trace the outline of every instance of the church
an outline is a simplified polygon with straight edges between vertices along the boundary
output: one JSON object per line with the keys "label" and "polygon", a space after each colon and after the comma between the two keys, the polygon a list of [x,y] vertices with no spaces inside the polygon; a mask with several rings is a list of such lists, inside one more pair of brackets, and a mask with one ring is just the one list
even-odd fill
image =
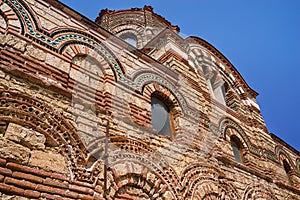
{"label": "church", "polygon": [[141,199],[174,200],[300,200],[300,153],[277,136],[268,132],[256,99],[258,93],[250,88],[237,69],[224,55],[208,42],[196,36],[181,38],[180,29],[148,6],[123,10],[102,10],[96,20],[92,21],[57,0],[0,0],[0,199],[7,200],[47,199],[60,200],[74,199],[91,200],[136,200]]}

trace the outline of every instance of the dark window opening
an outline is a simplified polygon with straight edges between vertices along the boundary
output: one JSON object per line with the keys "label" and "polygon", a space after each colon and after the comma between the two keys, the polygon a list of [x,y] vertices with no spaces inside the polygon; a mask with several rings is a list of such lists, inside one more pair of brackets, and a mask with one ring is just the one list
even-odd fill
{"label": "dark window opening", "polygon": [[232,149],[234,156],[235,160],[240,163],[244,163],[243,162],[241,151],[241,145],[239,141],[233,137],[231,139],[231,143]]}
{"label": "dark window opening", "polygon": [[164,102],[163,102],[159,99],[155,97],[152,97],[151,99],[152,119],[152,124],[153,128],[157,131],[158,134],[166,136],[172,136],[172,127],[171,122],[172,116],[171,118],[170,110]]}
{"label": "dark window opening", "polygon": [[283,163],[284,168],[287,174],[291,171],[291,167],[290,166],[286,160],[284,160]]}
{"label": "dark window opening", "polygon": [[285,160],[283,160],[283,166],[288,178],[289,184],[291,184],[290,175],[291,167],[287,161]]}

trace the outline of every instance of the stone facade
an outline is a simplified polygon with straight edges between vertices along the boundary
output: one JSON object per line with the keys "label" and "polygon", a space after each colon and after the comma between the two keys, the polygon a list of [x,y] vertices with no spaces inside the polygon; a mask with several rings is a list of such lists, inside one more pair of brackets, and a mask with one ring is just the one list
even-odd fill
{"label": "stone facade", "polygon": [[[249,199],[300,200],[300,153],[274,135],[268,132],[256,101],[257,93],[250,88],[235,68],[220,52],[207,42],[197,37],[180,38],[178,26],[174,26],[160,15],[156,14],[150,6],[120,11],[103,10],[94,23],[56,0],[0,0],[0,187],[0,199],[222,199],[251,200]],[[159,98],[168,108],[172,130],[171,135],[161,135],[152,125],[153,114],[151,102],[153,97]]]}

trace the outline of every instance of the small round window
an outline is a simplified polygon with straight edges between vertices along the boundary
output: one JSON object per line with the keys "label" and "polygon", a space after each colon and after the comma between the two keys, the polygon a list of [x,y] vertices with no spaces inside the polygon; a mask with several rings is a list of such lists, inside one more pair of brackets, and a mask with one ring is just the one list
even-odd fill
{"label": "small round window", "polygon": [[136,37],[133,33],[127,32],[122,34],[119,36],[119,37],[126,42],[135,47],[137,47],[137,41]]}
{"label": "small round window", "polygon": [[170,110],[166,105],[166,104],[159,99],[155,97],[152,97],[151,100],[152,118],[152,124],[153,128],[157,131],[158,134],[166,136],[172,136],[172,132],[171,119]]}
{"label": "small round window", "polygon": [[137,46],[137,41],[133,38],[127,37],[129,38],[125,38],[124,41],[125,41],[131,45],[135,47]]}

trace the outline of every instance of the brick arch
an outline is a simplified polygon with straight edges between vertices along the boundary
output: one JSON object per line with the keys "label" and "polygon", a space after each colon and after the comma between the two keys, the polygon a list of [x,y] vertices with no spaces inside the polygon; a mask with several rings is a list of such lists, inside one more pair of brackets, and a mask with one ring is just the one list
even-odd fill
{"label": "brick arch", "polygon": [[9,90],[2,90],[0,92],[0,114],[1,112],[0,120],[9,123],[11,122],[31,129],[45,135],[46,139],[46,144],[51,147],[58,147],[62,155],[64,155],[68,162],[68,166],[74,180],[79,180],[83,178],[92,182],[96,180],[89,174],[84,174],[84,170],[88,162],[87,150],[75,128],[63,115],[59,113],[53,108],[47,104],[35,98],[22,93]]}
{"label": "brick arch", "polygon": [[181,110],[179,101],[177,98],[170,89],[167,88],[161,85],[156,83],[151,83],[153,84],[148,84],[148,85],[144,87],[144,96],[148,99],[150,100],[152,95],[156,95],[162,98],[168,106],[172,109],[176,109],[177,113],[178,112]]}
{"label": "brick arch", "polygon": [[[252,146],[251,145],[250,141],[248,137],[240,126],[231,119],[229,118],[224,118],[220,120],[219,127],[220,132],[222,133],[224,138],[233,136],[237,137],[240,141],[243,147],[248,149]],[[231,128],[236,131],[226,131],[230,128]]]}
{"label": "brick arch", "polygon": [[134,36],[135,38],[133,39],[139,39],[137,38],[138,36],[138,31],[135,29],[124,29],[126,30],[122,30],[117,33],[116,32],[116,36],[120,37],[125,35],[126,37],[126,35],[130,36]]}
{"label": "brick arch", "polygon": [[[191,39],[187,42],[189,42],[189,48],[187,49],[187,53],[189,57],[189,59],[193,64],[195,69],[200,75],[204,75],[203,68],[203,66],[208,67],[214,65],[214,68],[218,66],[214,64],[213,57],[210,53],[198,44],[194,44],[197,42]],[[219,69],[214,69],[217,70]]]}
{"label": "brick arch", "polygon": [[243,199],[244,200],[258,200],[262,199],[269,200],[277,200],[276,196],[275,196],[271,190],[264,186],[260,185],[250,185],[244,190]]}
{"label": "brick arch", "polygon": [[125,30],[140,30],[140,32],[144,30],[144,25],[143,23],[136,20],[137,21],[133,21],[129,24],[127,23],[125,23],[122,21],[117,21],[121,23],[117,24],[116,24],[111,27],[110,30],[113,34],[117,34]]}
{"label": "brick arch", "polygon": [[180,190],[183,197],[186,198],[192,196],[193,196],[199,186],[201,188],[204,182],[210,182],[218,179],[219,175],[219,170],[214,166],[210,164],[201,162],[196,162],[198,163],[192,163],[185,167],[183,171],[181,172],[180,177],[180,183],[181,187]]}
{"label": "brick arch", "polygon": [[[159,178],[152,173],[150,175],[155,176],[154,180],[150,180],[143,174],[131,173],[123,176],[118,177],[115,187],[116,191],[115,193],[110,195],[115,199],[119,199],[117,198],[125,199],[146,198],[146,199],[163,198],[165,195],[165,193],[169,193],[170,196],[172,196],[172,199],[176,199],[168,190],[168,186]],[[130,193],[130,189],[135,191],[134,193]]]}
{"label": "brick arch", "polygon": [[135,37],[136,41],[136,48],[140,48],[142,45],[143,39],[142,32],[135,28],[130,27],[130,29],[127,29],[123,30],[123,29],[117,33],[116,32],[116,36],[120,37],[121,36],[128,34],[129,35],[133,35]]}
{"label": "brick arch", "polygon": [[[189,56],[189,61],[193,63],[194,68],[200,76],[205,77],[206,82],[210,93],[211,98],[216,95],[223,95],[225,105],[235,111],[239,111],[242,103],[239,93],[236,80],[233,75],[232,72],[228,71],[226,64],[225,64],[202,47],[198,45],[193,45],[186,51]],[[213,86],[214,85],[220,88],[218,92],[213,91],[209,85]],[[219,91],[224,91],[224,93]]]}
{"label": "brick arch", "polygon": [[[174,84],[158,75],[152,72],[146,72],[148,71],[145,72],[141,72],[137,75],[133,77],[134,82],[136,83],[136,88],[145,96],[150,99],[151,94],[155,92],[159,92],[164,94],[168,99],[174,103],[177,108],[179,106],[183,108],[189,108],[185,98],[184,97]],[[182,110],[184,113],[184,109]]]}
{"label": "brick arch", "polygon": [[116,57],[112,54],[106,53],[108,52],[101,51],[97,48],[93,48],[93,47],[85,43],[69,42],[70,43],[65,43],[63,47],[61,48],[62,50],[62,54],[69,59],[72,60],[75,56],[80,55],[86,55],[91,57],[98,61],[101,67],[100,67],[103,73],[106,78],[116,81],[123,77],[124,75],[124,70],[116,59],[115,60]]}
{"label": "brick arch", "polygon": [[[118,60],[116,55],[107,47],[102,43],[100,39],[75,28],[69,29],[71,28],[62,27],[56,28],[50,32],[43,30],[39,25],[38,19],[36,19],[30,7],[26,5],[26,3],[21,0],[19,1],[16,0],[12,1],[7,0],[5,5],[7,5],[8,9],[8,18],[13,20],[18,19],[20,23],[22,34],[34,41],[41,44],[52,51],[59,52],[57,53],[63,54],[66,48],[71,45],[78,44],[79,46],[83,45],[88,49],[92,49],[97,52],[100,57],[104,58],[113,72],[115,77],[115,80],[124,78],[125,71],[121,64]],[[64,54],[67,58],[72,59],[72,55]],[[16,26],[14,21],[11,26]]]}
{"label": "brick arch", "polygon": [[195,188],[192,194],[191,199],[200,200],[216,200],[220,199],[220,198],[222,194],[219,190],[218,187],[217,183],[214,182],[210,180],[206,180],[199,182],[195,187]]}
{"label": "brick arch", "polygon": [[138,48],[142,47],[143,43],[143,35],[144,29],[143,24],[133,21],[132,23],[128,24],[116,24],[113,28],[112,26],[109,30],[118,37],[124,33],[132,33],[136,36],[137,42],[137,48]]}
{"label": "brick arch", "polygon": [[255,91],[251,89],[243,78],[228,59],[220,52],[214,47],[206,41],[198,37],[192,36],[185,39],[192,42],[189,43],[192,43],[194,48],[190,48],[191,50],[196,49],[198,50],[194,53],[197,53],[194,55],[199,55],[194,58],[201,58],[203,61],[205,57],[205,60],[208,60],[214,63],[218,68],[236,79],[237,80],[232,80],[237,84],[235,85],[239,85],[242,90],[248,92],[255,97],[256,96],[258,95]]}
{"label": "brick arch", "polygon": [[182,95],[182,91],[166,80],[158,81],[154,78],[148,78],[152,75],[145,73],[140,76],[146,75],[147,79],[139,85],[143,86],[142,94],[148,101],[150,103],[152,93],[153,94],[160,95],[161,99],[164,99],[164,102],[168,105],[171,110],[171,113],[173,117],[174,128],[173,137],[171,141],[166,146],[181,145],[184,147],[179,149],[182,154],[190,147],[196,145],[194,141],[198,134],[199,126],[199,120],[202,114],[199,109],[191,108],[186,101],[185,97]]}
{"label": "brick arch", "polygon": [[237,191],[232,185],[233,184],[228,184],[223,181],[223,182],[211,180],[203,180],[198,182],[194,189],[192,194],[191,199],[208,200],[231,199],[229,200],[241,200],[240,196]]}
{"label": "brick arch", "polygon": [[[189,46],[186,52],[187,52],[189,58],[188,59],[192,64],[192,65],[199,76],[205,77],[207,84],[214,84],[219,87],[221,87],[224,92],[224,102],[226,106],[237,112],[239,111],[242,104],[241,95],[245,90],[243,85],[238,83],[239,76],[236,70],[232,70],[224,61],[213,54],[210,49],[205,48],[199,44],[196,44],[198,39],[194,40],[195,39],[188,38]],[[211,96],[216,94],[208,88]],[[214,81],[211,83],[207,83],[211,81],[210,80]]]}
{"label": "brick arch", "polygon": [[134,199],[134,197],[139,197],[132,194],[125,194],[126,188],[132,188],[141,191],[138,193],[146,195],[145,199],[146,198],[152,199],[159,198],[166,198],[167,196],[172,199],[177,199],[176,191],[174,185],[172,184],[173,180],[168,175],[165,170],[162,169],[159,163],[154,163],[150,158],[146,158],[140,155],[132,154],[119,154],[115,156],[114,161],[109,166],[108,177],[109,185],[108,183],[107,194],[109,194],[108,199],[124,198],[125,199]]}
{"label": "brick arch", "polygon": [[[115,87],[116,78],[114,73],[105,59],[101,57],[97,52],[82,45],[73,45],[68,47],[68,51],[70,56],[74,56],[72,58],[71,69],[69,73],[70,77],[70,83],[72,99],[72,103],[88,104],[95,107],[94,112],[96,118],[95,110],[100,109],[104,112],[107,112],[107,110],[110,106],[111,96],[105,87]],[[97,127],[97,125],[94,126]]]}
{"label": "brick arch", "polygon": [[233,200],[240,200],[241,198],[241,197],[236,188],[232,182],[225,179],[221,179],[220,181],[219,179],[219,188],[220,188],[222,192],[221,193],[221,200],[222,198],[227,199],[225,198],[223,197],[228,197],[228,199]]}
{"label": "brick arch", "polygon": [[278,145],[275,148],[275,152],[278,159],[281,163],[285,160],[286,160],[286,162],[290,165],[291,169],[292,170],[296,170],[296,167],[293,161],[289,155],[284,149],[282,146]]}
{"label": "brick arch", "polygon": [[[179,101],[172,91],[171,91],[167,88],[161,85],[156,83],[151,83],[153,84],[148,84],[144,89],[144,95],[149,102],[150,104],[151,100],[152,95],[153,96],[157,97],[163,101],[167,106],[170,110],[170,113],[172,113],[173,119],[172,119],[174,127],[173,133],[174,133],[173,137],[180,137],[181,131],[178,131],[180,127],[179,126],[179,122],[178,122],[182,117],[183,109],[180,105]],[[151,113],[150,112],[149,116],[151,120]]]}
{"label": "brick arch", "polygon": [[[76,55],[72,58],[72,64],[78,65],[76,67],[76,68],[79,67],[87,71],[87,74],[88,72],[91,77],[91,75],[95,75],[97,77],[92,77],[94,78],[98,77],[97,76],[102,78],[106,72],[107,69],[104,67],[108,64],[105,61],[101,60],[97,57],[92,57],[93,54],[88,52],[82,52],[79,50]],[[95,66],[91,67],[93,66],[89,66],[93,64]],[[72,50],[72,47],[71,48]],[[84,54],[85,53],[87,54]]]}
{"label": "brick arch", "polygon": [[2,16],[5,21],[6,25],[5,29],[1,30],[0,33],[2,32],[6,32],[8,30],[17,31],[15,32],[23,33],[24,31],[24,25],[20,18],[19,14],[17,12],[10,2],[3,3],[5,2],[1,1],[0,2],[0,16]]}

